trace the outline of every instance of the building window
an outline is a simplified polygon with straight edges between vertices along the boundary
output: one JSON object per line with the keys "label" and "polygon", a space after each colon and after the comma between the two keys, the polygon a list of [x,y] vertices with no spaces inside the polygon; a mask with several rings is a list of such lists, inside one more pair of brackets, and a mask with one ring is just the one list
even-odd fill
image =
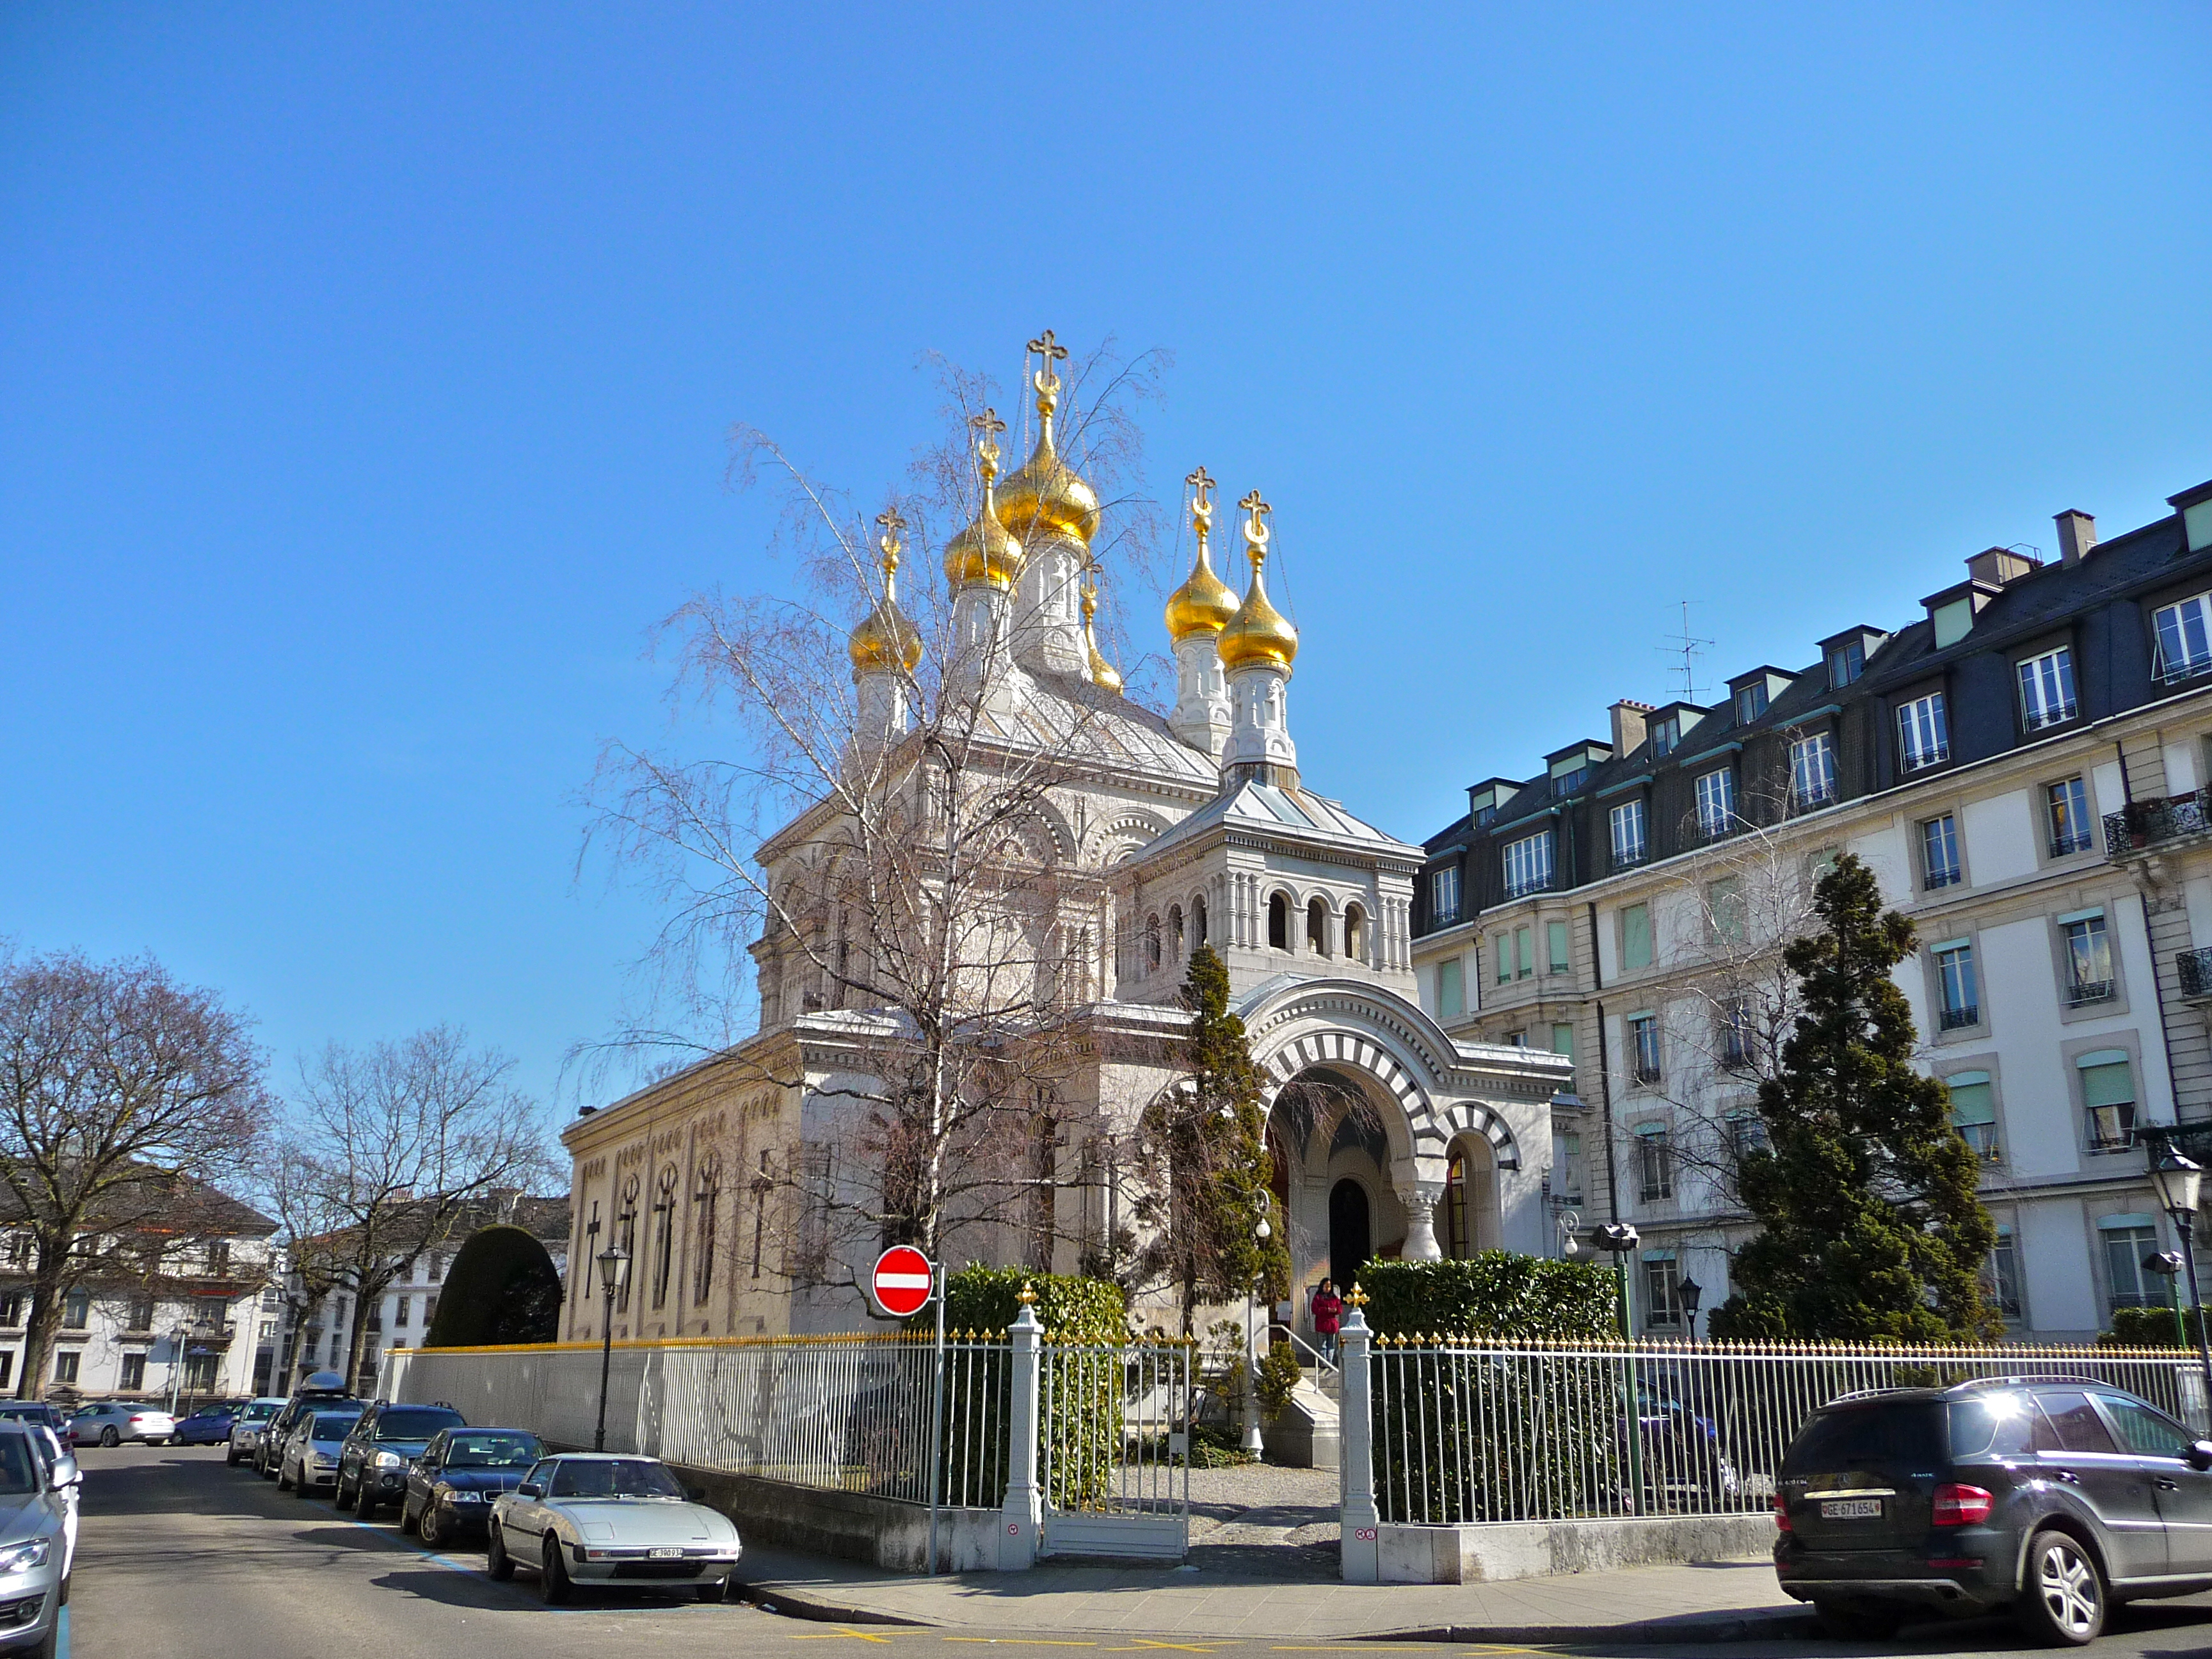
{"label": "building window", "polygon": [[78,1381],[81,1355],[77,1350],[67,1350],[56,1352],[52,1363],[52,1381],[58,1383],[74,1383]]}
{"label": "building window", "polygon": [[1653,944],[1651,915],[1648,903],[1624,907],[1620,913],[1622,966],[1625,971],[1648,969],[1653,962]]}
{"label": "building window", "polygon": [[1575,1053],[1575,1026],[1570,1022],[1554,1022],[1551,1027],[1551,1045],[1553,1053],[1571,1059]]}
{"label": "building window", "polygon": [[411,1322],[411,1297],[401,1296],[397,1300],[393,1324],[396,1330],[408,1329]]}
{"label": "building window", "polygon": [[119,1387],[125,1392],[141,1392],[144,1388],[147,1356],[143,1353],[131,1353],[122,1356]]}
{"label": "building window", "polygon": [[1161,967],[1163,950],[1160,920],[1156,912],[1146,916],[1143,932],[1144,966],[1147,973],[1158,970]]}
{"label": "building window", "polygon": [[1662,1078],[1660,1034],[1656,1014],[1645,1013],[1631,1017],[1632,1058],[1636,1081],[1644,1085],[1655,1085]]}
{"label": "building window", "polygon": [[2047,787],[2046,796],[2050,851],[2053,859],[2089,849],[2094,841],[2084,780],[2079,775]]}
{"label": "building window", "polygon": [[2016,1249],[2011,1228],[2000,1226],[1984,1277],[1984,1291],[1988,1298],[2007,1321],[2019,1321],[2022,1316]]}
{"label": "building window", "polygon": [[[1285,895],[1279,892],[1271,896],[1268,903],[1268,943],[1271,948],[1285,951],[1289,950],[1289,901]],[[1439,879],[1448,873],[1451,878],[1455,908],[1449,916],[1438,915],[1432,919],[1440,922],[1456,920],[1457,870],[1437,872]]]}
{"label": "building window", "polygon": [[1978,1158],[1989,1163],[1999,1160],[2000,1151],[1990,1076],[1986,1071],[1971,1071],[1953,1074],[1944,1079],[1948,1093],[1951,1123]]}
{"label": "building window", "polygon": [[1847,643],[1831,647],[1826,655],[1830,690],[1839,690],[1856,680],[1863,673],[1864,661],[1863,641],[1854,640]]}
{"label": "building window", "polygon": [[1822,732],[1793,742],[1790,746],[1791,799],[1794,809],[1802,811],[1833,802],[1837,794],[1835,754],[1832,734]]}
{"label": "building window", "polygon": [[446,1266],[446,1257],[443,1253],[433,1253],[429,1259],[429,1269],[427,1281],[434,1285],[441,1282]]}
{"label": "building window", "polygon": [[64,1329],[81,1330],[88,1328],[90,1301],[90,1291],[82,1288],[70,1291],[65,1297],[63,1324]]}
{"label": "building window", "polygon": [[1652,753],[1655,757],[1663,757],[1672,753],[1679,744],[1680,730],[1679,716],[1670,716],[1653,723],[1650,729]]}
{"label": "building window", "polygon": [[1753,1067],[1758,1062],[1754,1022],[1749,997],[1739,994],[1726,997],[1720,1004],[1717,1024],[1719,1051],[1723,1068],[1740,1072]]}
{"label": "building window", "polygon": [[2147,1217],[2110,1218],[2098,1224],[2112,1308],[2159,1307],[2166,1301],[2159,1277],[2143,1270],[2142,1260],[2158,1250],[2156,1230]]}
{"label": "building window", "polygon": [[1435,871],[1431,877],[1431,908],[1432,924],[1442,925],[1455,922],[1459,918],[1461,895],[1461,870],[1455,865]]}
{"label": "building window", "polygon": [[1923,887],[1931,890],[1958,884],[1963,879],[1959,841],[1954,816],[1947,814],[1921,823],[1923,869]]}
{"label": "building window", "polygon": [[1309,902],[1306,918],[1306,935],[1309,950],[1313,954],[1324,957],[1330,954],[1328,944],[1328,911],[1326,901],[1317,897]]}
{"label": "building window", "polygon": [[1940,690],[1899,706],[1898,712],[1900,770],[1910,772],[1942,763],[1950,757],[1944,696]]}
{"label": "building window", "polygon": [[2079,1057],[2075,1062],[2081,1079],[2087,1150],[2096,1155],[2119,1152],[2132,1147],[2136,1106],[2131,1061],[2124,1050],[2101,1050]]}
{"label": "building window", "polygon": [[434,1325],[439,1297],[434,1295],[425,1297],[423,1314],[423,1322],[426,1332]]}
{"label": "building window", "polygon": [[1674,1159],[1668,1133],[1663,1126],[1651,1125],[1636,1131],[1641,1199],[1646,1202],[1671,1199],[1674,1194]]}
{"label": "building window", "polygon": [[1717,940],[1741,944],[1747,939],[1748,928],[1747,904],[1740,878],[1729,876],[1711,883],[1705,890],[1711,926]]}
{"label": "building window", "polygon": [[[1364,911],[1358,904],[1347,905],[1345,921],[1345,954],[1352,959],[1364,962],[1367,952],[1367,942]],[[1193,913],[1194,926],[1201,930],[1197,935],[1197,943],[1204,944],[1202,930],[1204,914],[1202,904],[1194,901]]]}
{"label": "building window", "polygon": [[1740,1169],[1743,1160],[1751,1154],[1769,1150],[1770,1142],[1766,1125],[1756,1111],[1744,1110],[1730,1114],[1724,1121],[1724,1131],[1731,1164]]}
{"label": "building window", "polygon": [[1553,780],[1554,797],[1564,799],[1571,795],[1588,782],[1590,768],[1585,760],[1566,772],[1556,775]]}
{"label": "building window", "polygon": [[156,1316],[155,1299],[149,1297],[139,1297],[131,1299],[126,1312],[126,1328],[134,1331],[152,1331]]}
{"label": "building window", "polygon": [[1495,938],[1495,975],[1498,984],[1510,983],[1511,978],[1510,948],[1510,933],[1501,931]]}
{"label": "building window", "polygon": [[2025,730],[2033,732],[2073,719],[2078,711],[2069,648],[2063,647],[2020,663],[2018,668]]}
{"label": "building window", "polygon": [[1437,998],[1439,1018],[1454,1018],[1465,1013],[1462,962],[1458,957],[1453,957],[1440,963],[1437,969]]}
{"label": "building window", "polygon": [[1632,867],[1644,862],[1647,854],[1645,802],[1638,799],[1613,806],[1609,812],[1612,862],[1615,869]]}
{"label": "building window", "polygon": [[1709,837],[1724,835],[1735,826],[1735,797],[1733,769],[1723,768],[1698,777],[1695,786],[1697,825],[1701,835]]}
{"label": "building window", "polygon": [[1547,830],[1508,843],[1502,851],[1506,898],[1511,899],[1550,888],[1553,872],[1552,831]]}
{"label": "building window", "polygon": [[1940,987],[1939,1028],[1944,1030],[1960,1030],[1979,1023],[1978,985],[1972,943],[1962,941],[1937,947],[1934,952]]}
{"label": "building window", "polygon": [[32,1235],[22,1231],[9,1235],[6,1246],[7,1264],[10,1268],[20,1269],[28,1268],[32,1262],[34,1242]]}
{"label": "building window", "polygon": [[1534,971],[1533,951],[1530,927],[1524,926],[1515,928],[1513,934],[1515,976],[1516,980],[1531,976]]}
{"label": "building window", "polygon": [[1672,1252],[1645,1252],[1644,1264],[1647,1329],[1679,1330],[1682,1319],[1678,1290],[1679,1276],[1677,1263]]}
{"label": "building window", "polygon": [[0,1387],[7,1387],[11,1382],[15,1354],[14,1350],[0,1351]]}
{"label": "building window", "polygon": [[1740,726],[1748,724],[1759,719],[1765,713],[1769,704],[1768,687],[1763,680],[1737,690],[1735,699],[1735,720]]}
{"label": "building window", "polygon": [[1553,976],[1570,973],[1569,927],[1565,921],[1552,921],[1546,924],[1547,943],[1547,971]]}
{"label": "building window", "polygon": [[2169,683],[2194,676],[2212,668],[2212,595],[2198,594],[2153,612],[2156,646],[2154,675],[2161,682]]}
{"label": "building window", "polygon": [[[1556,1133],[1553,1137],[1554,1150],[1553,1166],[1554,1185],[1561,1197],[1571,1202],[1580,1202],[1582,1198],[1580,1164],[1581,1145],[1579,1135],[1572,1133]],[[4,1374],[0,1372],[0,1382],[4,1382]]]}
{"label": "building window", "polygon": [[2070,1007],[2078,1007],[2112,999],[2115,985],[2109,938],[2102,913],[2064,921],[2067,1002]]}
{"label": "building window", "polygon": [[18,1291],[0,1295],[0,1328],[13,1329],[21,1328],[24,1323],[25,1296]]}

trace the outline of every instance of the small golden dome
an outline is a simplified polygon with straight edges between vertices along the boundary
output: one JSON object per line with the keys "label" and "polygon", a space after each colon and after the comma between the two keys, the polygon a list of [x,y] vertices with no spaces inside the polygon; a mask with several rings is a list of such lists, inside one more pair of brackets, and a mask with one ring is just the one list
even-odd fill
{"label": "small golden dome", "polygon": [[1297,650],[1298,632],[1271,604],[1265,591],[1262,569],[1269,533],[1259,516],[1270,509],[1255,489],[1240,503],[1249,513],[1244,532],[1253,570],[1251,585],[1235,616],[1218,637],[1218,651],[1224,668],[1231,671],[1254,666],[1275,666],[1289,675]]}
{"label": "small golden dome", "polygon": [[1087,581],[1082,591],[1081,603],[1085,641],[1087,651],[1090,676],[1094,684],[1112,693],[1120,694],[1124,689],[1124,679],[1099,650],[1096,639],[1094,621],[1098,605],[1097,591],[1094,582]]}
{"label": "small golden dome", "polygon": [[1210,495],[1214,483],[1201,466],[1185,479],[1193,488],[1192,521],[1197,544],[1194,568],[1184,584],[1170,597],[1164,615],[1171,639],[1177,643],[1200,635],[1218,635],[1237,613],[1239,600],[1234,592],[1215,574],[1210,564],[1209,539],[1212,507]]}
{"label": "small golden dome", "polygon": [[1068,536],[1087,546],[1100,525],[1100,503],[1093,488],[1059,458],[1054,444],[1053,422],[1061,385],[1053,366],[1068,355],[1048,330],[1028,344],[1028,351],[1042,357],[1042,368],[1031,375],[1041,425],[1037,445],[1028,462],[1006,479],[1000,493],[1000,518],[1019,538],[1031,543],[1049,536]]}
{"label": "small golden dome", "polygon": [[1005,424],[988,409],[970,422],[983,435],[978,446],[978,463],[983,487],[983,504],[977,518],[948,543],[944,557],[947,580],[955,589],[982,582],[1001,592],[1011,591],[1018,577],[1024,555],[1021,542],[1007,530],[996,505],[994,486],[1000,454],[994,434],[1005,430]]}
{"label": "small golden dome", "polygon": [[848,637],[848,653],[855,675],[901,668],[910,673],[918,665],[923,653],[922,640],[896,604],[896,579],[902,543],[899,534],[907,522],[893,507],[876,520],[885,528],[879,543],[884,584],[884,597],[854,628]]}

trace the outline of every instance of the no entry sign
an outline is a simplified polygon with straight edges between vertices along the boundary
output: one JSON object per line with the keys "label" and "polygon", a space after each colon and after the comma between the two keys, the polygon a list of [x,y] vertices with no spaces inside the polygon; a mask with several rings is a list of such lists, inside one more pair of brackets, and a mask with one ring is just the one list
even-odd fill
{"label": "no entry sign", "polygon": [[904,1317],[918,1311],[929,1303],[933,1282],[933,1265],[921,1252],[908,1246],[896,1246],[884,1251],[875,1264],[871,1280],[872,1292],[880,1307],[890,1315]]}

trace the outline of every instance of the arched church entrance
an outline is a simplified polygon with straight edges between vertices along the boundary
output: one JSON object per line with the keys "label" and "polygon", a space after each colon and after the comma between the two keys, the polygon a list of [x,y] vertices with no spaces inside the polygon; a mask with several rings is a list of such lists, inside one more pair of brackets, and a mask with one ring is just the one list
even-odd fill
{"label": "arched church entrance", "polygon": [[1356,1180],[1346,1178],[1336,1181],[1330,1193],[1328,1212],[1330,1278],[1346,1289],[1357,1281],[1362,1269],[1373,1255],[1370,1204],[1365,1188]]}

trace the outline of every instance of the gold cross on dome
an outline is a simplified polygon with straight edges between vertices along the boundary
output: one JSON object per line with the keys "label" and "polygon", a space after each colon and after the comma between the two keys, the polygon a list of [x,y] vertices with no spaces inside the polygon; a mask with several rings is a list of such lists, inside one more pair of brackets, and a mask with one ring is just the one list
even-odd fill
{"label": "gold cross on dome", "polygon": [[1211,495],[1215,487],[1215,482],[1201,465],[1187,476],[1185,481],[1194,492],[1192,512],[1195,520],[1210,526],[1213,507]]}
{"label": "gold cross on dome", "polygon": [[902,532],[908,526],[908,522],[894,506],[877,516],[875,521],[883,527],[884,532],[879,540],[879,545],[887,566],[895,568],[902,546]]}
{"label": "gold cross on dome", "polygon": [[1006,422],[996,416],[994,409],[987,407],[981,413],[970,418],[969,424],[979,434],[977,450],[980,459],[994,468],[1000,458],[1000,449],[995,441],[996,435],[1006,430]]}
{"label": "gold cross on dome", "polygon": [[1055,361],[1066,359],[1069,355],[1068,348],[1057,343],[1054,330],[1046,329],[1040,337],[1027,343],[1027,350],[1038,355],[1044,359],[1045,372],[1050,374]]}
{"label": "gold cross on dome", "polygon": [[1069,356],[1068,349],[1056,343],[1054,331],[1047,328],[1039,338],[1028,343],[1027,350],[1042,357],[1042,367],[1032,377],[1032,384],[1038,396],[1040,411],[1048,415],[1053,410],[1048,406],[1054,402],[1060,389],[1060,382],[1054,370],[1055,362]]}
{"label": "gold cross on dome", "polygon": [[1249,549],[1255,553],[1264,549],[1270,538],[1270,532],[1261,520],[1261,515],[1273,512],[1270,505],[1265,501],[1260,491],[1255,488],[1237,503],[1248,514],[1244,534]]}

